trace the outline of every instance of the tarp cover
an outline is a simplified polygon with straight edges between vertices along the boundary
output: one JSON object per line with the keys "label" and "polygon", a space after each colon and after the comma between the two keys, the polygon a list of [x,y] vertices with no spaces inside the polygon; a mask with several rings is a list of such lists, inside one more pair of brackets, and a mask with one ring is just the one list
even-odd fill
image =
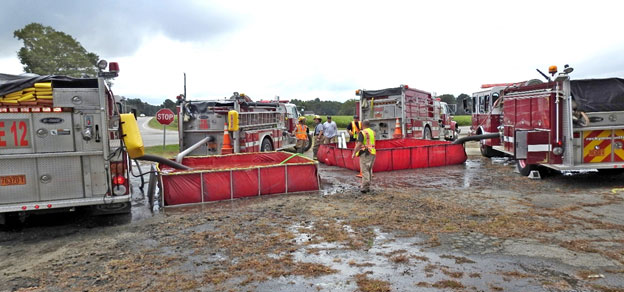
{"label": "tarp cover", "polygon": [[364,90],[363,92],[363,96],[364,98],[373,97],[385,96],[400,95],[402,92],[403,88],[399,87],[395,88],[390,88],[378,90]]}
{"label": "tarp cover", "polygon": [[[291,153],[279,152],[261,152],[218,156],[198,157],[191,157],[183,159],[182,164],[191,167],[193,171],[181,171],[162,164],[158,166],[162,176],[164,198],[166,206],[182,204],[206,202],[253,196],[319,190],[318,167],[317,163],[305,157],[295,156]],[[287,159],[283,164],[279,164]]]}
{"label": "tarp cover", "polygon": [[[379,172],[405,169],[424,168],[460,164],[466,161],[467,157],[463,145],[459,144],[455,145],[445,141],[439,141],[416,139],[393,139],[389,140],[382,140],[376,141],[377,154],[373,168],[373,172]],[[339,149],[336,144],[321,145],[319,149],[318,156],[319,161],[328,165],[333,165],[357,171],[360,170],[358,157],[352,158],[351,157],[355,142],[349,142],[346,149]]]}
{"label": "tarp cover", "polygon": [[34,86],[34,84],[39,82],[56,81],[72,81],[77,79],[71,77],[55,75],[31,76],[25,76],[5,74],[0,74],[0,96],[4,95],[27,88]]}
{"label": "tarp cover", "polygon": [[571,93],[577,105],[577,110],[585,112],[616,111],[624,111],[624,79],[616,78],[611,78],[607,79],[597,79],[575,80],[571,80]]}

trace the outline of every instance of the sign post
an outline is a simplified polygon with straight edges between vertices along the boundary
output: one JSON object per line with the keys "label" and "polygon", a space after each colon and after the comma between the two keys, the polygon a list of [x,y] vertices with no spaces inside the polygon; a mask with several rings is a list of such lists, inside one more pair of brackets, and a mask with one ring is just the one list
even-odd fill
{"label": "sign post", "polygon": [[162,126],[163,124],[163,150],[165,150],[166,140],[166,126],[170,124],[174,121],[175,114],[170,109],[164,108],[159,110],[156,114],[156,119]]}

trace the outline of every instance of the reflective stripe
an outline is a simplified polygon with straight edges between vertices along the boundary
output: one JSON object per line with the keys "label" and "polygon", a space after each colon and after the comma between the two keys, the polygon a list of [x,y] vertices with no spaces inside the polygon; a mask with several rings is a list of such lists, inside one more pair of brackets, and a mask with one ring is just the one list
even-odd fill
{"label": "reflective stripe", "polygon": [[509,142],[513,143],[514,141],[514,137],[508,136],[504,136],[503,139],[504,142]]}
{"label": "reflective stripe", "polygon": [[550,151],[551,147],[551,145],[547,144],[541,144],[537,145],[528,145],[528,152],[546,152]]}

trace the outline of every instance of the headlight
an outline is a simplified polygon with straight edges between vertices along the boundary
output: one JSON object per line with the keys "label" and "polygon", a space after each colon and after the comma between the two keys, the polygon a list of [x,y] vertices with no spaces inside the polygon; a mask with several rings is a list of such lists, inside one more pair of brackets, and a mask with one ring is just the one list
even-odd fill
{"label": "headlight", "polygon": [[554,147],[552,151],[554,153],[552,154],[558,155],[562,155],[563,153],[563,148],[561,147]]}
{"label": "headlight", "polygon": [[97,66],[99,69],[104,70],[107,68],[108,63],[107,61],[102,59],[103,60],[98,61]]}

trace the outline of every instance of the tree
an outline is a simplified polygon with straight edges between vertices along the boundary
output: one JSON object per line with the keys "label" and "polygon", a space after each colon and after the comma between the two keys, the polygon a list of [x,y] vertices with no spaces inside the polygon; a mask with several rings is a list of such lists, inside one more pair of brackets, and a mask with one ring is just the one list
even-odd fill
{"label": "tree", "polygon": [[359,115],[359,113],[356,108],[355,105],[356,101],[355,99],[351,99],[346,101],[340,106],[340,109],[338,113],[340,115],[351,115],[349,116],[355,115]]}
{"label": "tree", "polygon": [[454,104],[456,103],[456,99],[455,99],[454,95],[450,94],[444,94],[437,97],[438,98],[442,99],[440,100],[447,103],[448,104]]}
{"label": "tree", "polygon": [[96,53],[89,52],[77,41],[72,36],[56,30],[49,26],[44,26],[38,23],[31,23],[20,29],[14,31],[14,37],[23,41],[24,45],[18,52],[18,56],[21,62],[24,66],[24,71],[28,73],[33,73],[41,75],[65,75],[75,77],[81,77],[85,74],[95,76],[97,72],[97,64],[99,57]]}
{"label": "tree", "polygon": [[163,103],[161,107],[163,108],[167,108],[172,110],[172,111],[176,112],[176,103],[169,99],[166,99]]}

